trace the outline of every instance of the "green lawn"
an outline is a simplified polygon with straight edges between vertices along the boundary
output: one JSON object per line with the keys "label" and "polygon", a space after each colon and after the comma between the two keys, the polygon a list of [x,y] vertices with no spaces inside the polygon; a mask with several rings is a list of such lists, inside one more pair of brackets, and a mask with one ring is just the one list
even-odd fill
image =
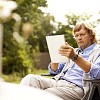
{"label": "green lawn", "polygon": [[[6,75],[2,75],[2,78],[7,82],[16,83],[20,83],[20,80],[23,78],[19,76],[18,73],[13,73],[15,74]],[[33,73],[34,74],[42,75],[40,74],[45,73],[43,74],[48,73],[48,70],[35,70]],[[32,74],[32,73],[31,73],[31,74]]]}

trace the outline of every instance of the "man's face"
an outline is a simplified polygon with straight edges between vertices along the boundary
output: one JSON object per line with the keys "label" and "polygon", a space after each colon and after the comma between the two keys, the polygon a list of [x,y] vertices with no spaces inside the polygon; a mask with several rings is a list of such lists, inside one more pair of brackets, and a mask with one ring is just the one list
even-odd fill
{"label": "man's face", "polygon": [[79,47],[81,47],[82,50],[86,48],[92,44],[92,40],[93,36],[91,34],[90,35],[86,29],[82,28],[80,31],[76,32],[75,32],[74,36]]}

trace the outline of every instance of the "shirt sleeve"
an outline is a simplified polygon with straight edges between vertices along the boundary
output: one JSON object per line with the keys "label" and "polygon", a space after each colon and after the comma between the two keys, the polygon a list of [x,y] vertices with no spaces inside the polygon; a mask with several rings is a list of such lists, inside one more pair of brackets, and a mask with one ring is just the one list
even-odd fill
{"label": "shirt sleeve", "polygon": [[53,71],[50,67],[50,63],[48,66],[48,70],[50,74],[59,74],[62,70],[65,65],[65,63],[59,63],[58,65],[58,69],[55,71]]}
{"label": "shirt sleeve", "polygon": [[93,79],[100,79],[100,55],[99,55],[95,62],[91,64],[91,68],[89,72],[87,73],[85,73]]}

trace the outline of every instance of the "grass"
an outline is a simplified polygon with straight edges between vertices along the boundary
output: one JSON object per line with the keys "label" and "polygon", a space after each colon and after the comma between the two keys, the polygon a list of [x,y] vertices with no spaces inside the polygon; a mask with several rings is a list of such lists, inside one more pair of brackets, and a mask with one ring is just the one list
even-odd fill
{"label": "grass", "polygon": [[[22,78],[18,73],[12,73],[14,74],[6,75],[3,74],[2,77],[4,80],[4,81],[12,83],[18,83],[19,84]],[[46,74],[44,73],[48,73],[48,70],[44,70],[38,69],[40,70],[34,70],[34,72],[30,74],[36,74],[41,75],[42,73]]]}

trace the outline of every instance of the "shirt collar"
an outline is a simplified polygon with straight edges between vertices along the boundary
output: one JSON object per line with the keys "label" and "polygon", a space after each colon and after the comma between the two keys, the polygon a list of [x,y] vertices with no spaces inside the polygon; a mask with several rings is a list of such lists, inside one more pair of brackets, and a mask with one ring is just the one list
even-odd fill
{"label": "shirt collar", "polygon": [[82,51],[80,47],[79,46],[78,51],[82,52],[83,53],[89,52],[91,50],[95,47],[96,43],[93,44],[86,48]]}

